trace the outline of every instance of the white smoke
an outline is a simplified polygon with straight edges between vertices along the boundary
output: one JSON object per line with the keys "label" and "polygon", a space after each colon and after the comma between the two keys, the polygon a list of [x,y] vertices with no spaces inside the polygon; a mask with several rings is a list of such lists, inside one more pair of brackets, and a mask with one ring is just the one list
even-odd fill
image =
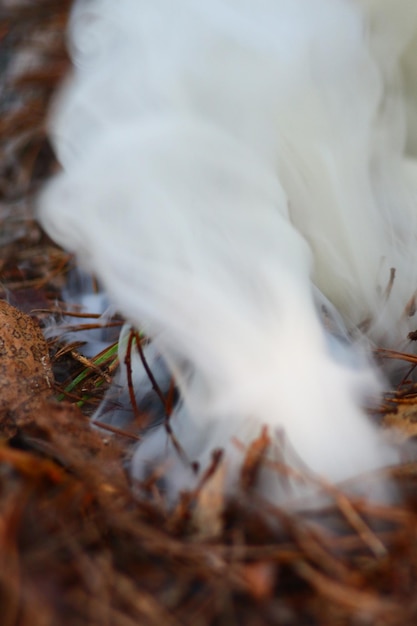
{"label": "white smoke", "polygon": [[[274,437],[282,429],[301,460],[319,474],[336,481],[393,461],[395,454],[385,448],[361,407],[365,399],[381,390],[376,371],[364,362],[360,347],[346,344],[346,336],[365,331],[367,342],[403,350],[415,325],[413,301],[417,287],[417,165],[405,157],[406,119],[400,63],[412,74],[413,64],[400,58],[414,33],[417,5],[409,0],[212,0],[208,3],[195,0],[81,0],[75,4],[70,25],[70,46],[75,68],[56,101],[50,119],[50,132],[63,170],[41,194],[39,216],[47,231],[64,247],[77,253],[80,263],[98,276],[111,298],[127,319],[150,335],[176,377],[184,399],[170,423],[189,460],[207,466],[213,448],[226,448],[229,460],[229,483],[233,485],[242,457],[232,442],[235,437],[248,444],[266,424]],[[194,481],[161,426],[138,448],[133,465],[135,475],[143,475],[145,461],[171,460],[170,487],[174,492]],[[319,309],[325,305],[336,333],[325,332]]]}

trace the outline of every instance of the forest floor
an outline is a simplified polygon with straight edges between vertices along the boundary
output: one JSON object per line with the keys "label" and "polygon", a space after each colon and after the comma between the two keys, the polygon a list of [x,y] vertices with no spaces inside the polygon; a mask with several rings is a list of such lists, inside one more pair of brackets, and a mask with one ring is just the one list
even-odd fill
{"label": "forest floor", "polygon": [[[73,305],[70,318],[62,294],[74,269],[74,259],[51,242],[34,219],[34,200],[38,188],[56,167],[45,134],[45,117],[50,97],[67,67],[63,36],[69,1],[41,0],[18,9],[12,1],[0,6],[0,622],[2,626],[42,626],[233,625],[406,626],[417,623],[417,466],[411,454],[401,466],[386,471],[399,495],[395,504],[379,504],[319,483],[328,500],[321,508],[292,511],[270,505],[250,490],[268,441],[262,437],[247,451],[240,495],[232,501],[207,489],[204,480],[193,493],[185,494],[173,510],[169,509],[155,479],[138,490],[127,473],[125,465],[136,436],[130,432],[91,429],[89,416],[100,401],[114,372],[115,358],[88,360],[80,355],[78,342],[65,343],[58,337],[45,341],[42,330],[54,324],[70,323],[75,330],[89,331],[98,323],[94,316],[85,318]],[[384,428],[396,427],[405,453],[417,433],[417,386],[409,382],[387,397],[381,411],[372,417]],[[287,479],[289,468],[277,468],[277,480]],[[358,477],[357,483],[363,487],[365,477]]]}

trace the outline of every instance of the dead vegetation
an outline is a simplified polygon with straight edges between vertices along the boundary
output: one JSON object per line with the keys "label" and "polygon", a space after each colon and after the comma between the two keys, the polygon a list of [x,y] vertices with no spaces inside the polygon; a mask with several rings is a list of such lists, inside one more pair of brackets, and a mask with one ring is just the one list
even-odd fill
{"label": "dead vegetation", "polygon": [[[18,8],[9,0],[0,10],[1,71],[0,136],[0,389],[0,601],[2,626],[120,626],[189,624],[193,626],[236,625],[405,626],[417,623],[417,465],[411,461],[390,473],[403,496],[399,504],[383,506],[352,497],[322,483],[317,486],[328,496],[321,510],[306,509],[297,513],[268,505],[251,491],[269,440],[266,432],[247,451],[241,478],[242,492],[235,501],[227,501],[209,487],[209,479],[221,481],[223,456],[215,454],[211,468],[195,492],[187,495],[169,512],[157,482],[150,480],[139,496],[124,467],[132,435],[92,430],[86,414],[99,400],[115,365],[114,354],[105,360],[81,361],[75,344],[64,347],[52,341],[47,347],[38,328],[51,317],[65,314],[60,295],[73,260],[45,237],[31,216],[33,192],[55,166],[45,134],[45,112],[56,82],[67,66],[62,34],[70,1],[40,0]],[[400,429],[403,442],[416,437],[416,385],[405,384],[387,400],[388,414],[384,424]],[[73,326],[95,325],[73,313]],[[290,468],[276,466],[277,475],[286,478]],[[68,382],[79,377],[82,384],[68,389]],[[291,476],[297,480],[313,480],[307,476]]]}

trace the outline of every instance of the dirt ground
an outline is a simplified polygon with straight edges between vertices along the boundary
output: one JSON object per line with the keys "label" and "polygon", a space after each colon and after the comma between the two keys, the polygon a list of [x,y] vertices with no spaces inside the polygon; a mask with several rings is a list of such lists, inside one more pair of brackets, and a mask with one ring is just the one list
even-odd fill
{"label": "dirt ground", "polygon": [[[36,626],[233,625],[410,626],[417,623],[417,465],[405,444],[417,436],[417,386],[408,382],[387,397],[381,411],[372,417],[384,428],[397,427],[407,463],[387,472],[401,495],[396,504],[381,506],[321,484],[329,502],[319,510],[305,509],[296,513],[266,504],[250,490],[268,440],[263,436],[247,452],[240,493],[233,502],[209,493],[204,480],[193,493],[185,494],[174,510],[169,510],[155,480],[150,479],[139,493],[126,471],[126,459],[136,439],[132,432],[92,430],[88,417],[102,397],[116,366],[114,353],[97,360],[82,359],[78,343],[65,344],[56,339],[45,341],[41,329],[63,319],[66,307],[61,295],[75,261],[46,237],[34,219],[34,200],[38,187],[57,167],[45,134],[45,117],[52,92],[69,67],[63,38],[69,4],[68,0],[39,0],[22,4],[0,0],[0,626]],[[84,318],[72,310],[72,327],[87,330],[95,325],[94,317]],[[289,469],[276,467],[281,480]],[[402,356],[413,367],[415,358]],[[222,460],[214,457],[212,470]]]}

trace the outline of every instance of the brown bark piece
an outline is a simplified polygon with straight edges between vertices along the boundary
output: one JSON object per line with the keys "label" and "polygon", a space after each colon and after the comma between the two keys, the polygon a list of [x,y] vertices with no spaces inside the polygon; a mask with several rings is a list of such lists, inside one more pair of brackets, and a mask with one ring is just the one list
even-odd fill
{"label": "brown bark piece", "polygon": [[40,396],[45,396],[51,392],[53,377],[46,342],[39,327],[30,316],[10,305],[5,301],[0,301],[0,412],[14,410],[20,405]]}

